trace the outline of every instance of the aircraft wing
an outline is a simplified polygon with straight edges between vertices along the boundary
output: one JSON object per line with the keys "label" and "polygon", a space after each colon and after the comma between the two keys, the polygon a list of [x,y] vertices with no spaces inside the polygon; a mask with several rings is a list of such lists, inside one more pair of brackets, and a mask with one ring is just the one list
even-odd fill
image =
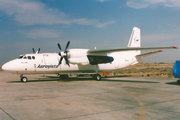
{"label": "aircraft wing", "polygon": [[154,54],[161,52],[164,52],[162,50],[158,50],[158,51],[151,52],[138,55],[135,57],[144,57]]}
{"label": "aircraft wing", "polygon": [[113,52],[126,51],[142,50],[150,50],[165,49],[177,49],[177,47],[173,46],[169,47],[130,47],[124,48],[110,49],[105,49],[93,50],[89,50],[88,53],[91,54],[104,54]]}

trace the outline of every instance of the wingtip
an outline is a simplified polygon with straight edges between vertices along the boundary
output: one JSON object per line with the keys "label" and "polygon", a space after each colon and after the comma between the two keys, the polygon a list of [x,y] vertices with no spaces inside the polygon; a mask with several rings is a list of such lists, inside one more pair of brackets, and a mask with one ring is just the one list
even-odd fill
{"label": "wingtip", "polygon": [[175,46],[171,46],[173,47],[172,48],[177,49],[179,48]]}

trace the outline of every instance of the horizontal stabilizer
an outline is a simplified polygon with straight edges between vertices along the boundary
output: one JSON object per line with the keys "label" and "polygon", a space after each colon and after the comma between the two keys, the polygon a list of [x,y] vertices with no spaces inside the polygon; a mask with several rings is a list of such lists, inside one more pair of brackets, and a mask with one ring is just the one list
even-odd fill
{"label": "horizontal stabilizer", "polygon": [[158,50],[158,51],[151,52],[143,54],[138,55],[135,57],[144,57],[155,54],[160,52],[164,52],[162,50]]}

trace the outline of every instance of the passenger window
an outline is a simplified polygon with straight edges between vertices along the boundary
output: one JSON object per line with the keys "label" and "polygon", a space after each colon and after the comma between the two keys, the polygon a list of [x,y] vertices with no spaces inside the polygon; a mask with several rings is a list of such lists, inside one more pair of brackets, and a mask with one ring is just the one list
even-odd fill
{"label": "passenger window", "polygon": [[31,60],[31,56],[28,56],[28,59]]}
{"label": "passenger window", "polygon": [[26,55],[25,57],[24,55],[23,59],[27,59]]}
{"label": "passenger window", "polygon": [[34,55],[33,57],[32,55],[32,59],[35,59]]}

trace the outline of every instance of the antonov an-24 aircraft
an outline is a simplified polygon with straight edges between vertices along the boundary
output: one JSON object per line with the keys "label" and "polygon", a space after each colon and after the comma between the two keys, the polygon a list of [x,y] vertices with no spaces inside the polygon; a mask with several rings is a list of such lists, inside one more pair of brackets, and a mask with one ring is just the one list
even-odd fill
{"label": "antonov an-24 aircraft", "polygon": [[[132,31],[128,45],[126,48],[108,49],[102,49],[100,50],[96,49],[92,50],[88,49],[67,49],[70,43],[70,41],[69,40],[64,51],[63,52],[59,43],[57,44],[61,52],[57,53],[39,53],[40,49],[35,53],[34,48],[33,49],[34,54],[29,54],[21,55],[16,59],[9,61],[2,66],[2,70],[10,72],[14,74],[20,75],[21,80],[22,82],[26,82],[28,81],[27,77],[23,76],[25,74],[59,74],[61,79],[62,78],[68,78],[68,74],[77,73],[94,73],[93,77],[92,78],[97,80],[101,80],[101,76],[98,73],[98,72],[115,70],[126,67],[130,65],[136,64],[142,58],[146,56],[161,52],[163,51],[158,49],[171,49],[178,48],[174,46],[170,47],[139,47],[141,46],[141,42],[140,29],[136,27],[134,27]],[[141,50],[156,50],[158,51],[148,52],[150,53],[141,54]]]}

